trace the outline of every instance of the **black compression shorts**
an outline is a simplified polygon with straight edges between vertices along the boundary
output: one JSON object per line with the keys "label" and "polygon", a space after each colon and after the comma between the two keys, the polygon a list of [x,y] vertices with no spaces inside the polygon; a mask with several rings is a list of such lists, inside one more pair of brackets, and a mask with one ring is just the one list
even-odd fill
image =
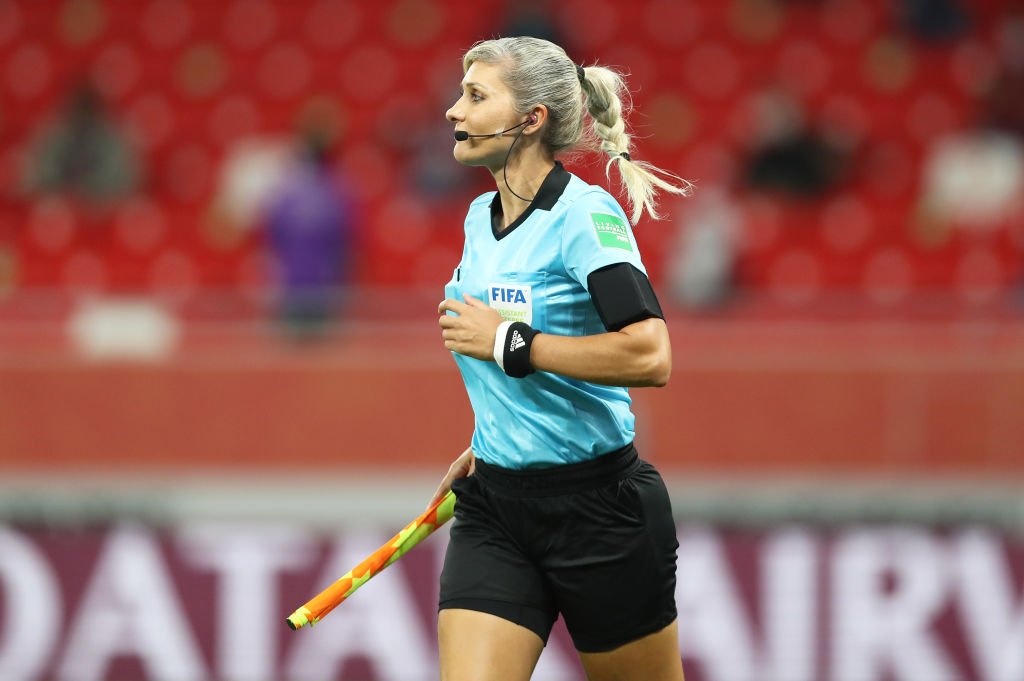
{"label": "black compression shorts", "polygon": [[560,612],[577,649],[582,652],[604,652],[663,629],[676,618],[675,583],[677,539],[667,491],[655,467],[639,459],[632,445],[592,461],[533,471],[509,470],[477,461],[475,474],[452,484],[458,498],[441,580],[440,609],[457,608],[487,612],[535,631],[545,642]]}

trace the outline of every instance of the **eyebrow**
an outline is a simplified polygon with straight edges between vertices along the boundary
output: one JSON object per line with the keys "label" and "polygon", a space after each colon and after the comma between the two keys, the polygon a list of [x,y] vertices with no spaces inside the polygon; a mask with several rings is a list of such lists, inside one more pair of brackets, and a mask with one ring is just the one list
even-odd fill
{"label": "eyebrow", "polygon": [[475,82],[463,82],[462,84],[463,88],[472,87],[486,91],[490,89],[486,86]]}

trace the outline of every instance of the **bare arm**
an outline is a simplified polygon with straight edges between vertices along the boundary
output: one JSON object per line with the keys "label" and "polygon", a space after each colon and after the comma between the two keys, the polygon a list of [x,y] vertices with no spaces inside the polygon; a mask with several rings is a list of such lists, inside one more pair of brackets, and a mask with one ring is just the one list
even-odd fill
{"label": "bare arm", "polygon": [[629,325],[618,331],[589,336],[576,337],[541,334],[535,337],[531,352],[531,364],[537,370],[550,372],[577,379],[599,384],[631,387],[649,386],[661,387],[667,384],[671,370],[671,348],[666,324],[659,318],[650,318]]}
{"label": "bare arm", "polygon": [[[531,355],[532,366],[536,369],[590,382],[618,386],[665,386],[671,371],[671,350],[667,328],[662,319],[650,318],[615,331],[591,336],[576,337],[541,334],[534,339]],[[450,350],[485,361],[492,361],[495,331],[501,322],[501,317],[484,303],[470,296],[465,296],[466,303],[445,299],[438,308],[442,316],[439,321],[446,347]],[[444,314],[450,310],[458,316]]]}

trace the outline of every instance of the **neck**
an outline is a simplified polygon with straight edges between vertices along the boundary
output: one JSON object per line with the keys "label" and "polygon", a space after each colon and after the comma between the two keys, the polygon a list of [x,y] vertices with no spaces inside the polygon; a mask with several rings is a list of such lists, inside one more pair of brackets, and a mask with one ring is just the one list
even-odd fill
{"label": "neck", "polygon": [[[528,207],[533,198],[537,195],[544,180],[554,166],[554,157],[547,154],[523,153],[509,159],[507,166],[492,170],[501,202],[503,214],[503,226],[506,227],[516,220]],[[518,197],[509,190],[509,184],[514,192],[523,198]]]}

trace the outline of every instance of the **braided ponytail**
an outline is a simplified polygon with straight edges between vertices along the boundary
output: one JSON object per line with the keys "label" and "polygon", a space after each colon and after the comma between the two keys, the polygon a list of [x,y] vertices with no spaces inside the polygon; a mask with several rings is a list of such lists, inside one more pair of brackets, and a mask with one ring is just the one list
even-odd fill
{"label": "braided ponytail", "polygon": [[[657,190],[679,195],[690,195],[692,187],[690,183],[645,161],[633,161],[629,155],[630,137],[626,130],[623,106],[623,94],[628,94],[622,76],[607,67],[591,66],[584,69],[585,76],[582,82],[586,109],[593,120],[592,131],[598,140],[600,149],[609,156],[604,170],[609,180],[612,164],[616,165],[626,191],[631,223],[636,224],[645,210],[652,219],[661,219],[656,207],[656,194]],[[679,183],[673,184],[658,176],[663,175]]]}

